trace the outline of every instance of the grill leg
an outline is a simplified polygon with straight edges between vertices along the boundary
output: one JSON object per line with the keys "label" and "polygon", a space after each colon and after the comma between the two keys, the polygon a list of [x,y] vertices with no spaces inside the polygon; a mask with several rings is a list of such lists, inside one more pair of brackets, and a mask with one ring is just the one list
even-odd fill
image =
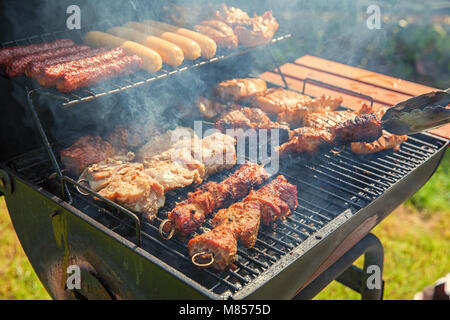
{"label": "grill leg", "polygon": [[[383,296],[384,282],[382,278],[384,263],[384,252],[382,244],[376,236],[372,234],[368,234],[338,260],[328,269],[319,276],[293,298],[296,299],[311,299],[316,295],[330,283],[335,280],[348,287],[360,293],[363,300],[381,300]],[[364,265],[363,270],[357,267],[352,265],[359,257],[364,254]]]}

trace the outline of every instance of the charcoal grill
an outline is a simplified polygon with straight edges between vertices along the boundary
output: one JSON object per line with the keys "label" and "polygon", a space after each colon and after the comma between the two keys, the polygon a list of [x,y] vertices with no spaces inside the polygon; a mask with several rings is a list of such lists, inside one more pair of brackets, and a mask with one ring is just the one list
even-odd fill
{"label": "charcoal grill", "polygon": [[[27,99],[25,104],[44,146],[2,160],[0,168],[0,192],[4,194],[13,223],[24,249],[37,274],[51,296],[59,299],[88,298],[163,299],[290,299],[310,283],[338,249],[354,245],[394,209],[413,194],[432,176],[444,154],[449,141],[427,133],[411,135],[398,151],[389,150],[372,155],[358,156],[347,150],[326,152],[313,157],[303,157],[281,164],[280,173],[299,188],[298,208],[282,223],[272,230],[262,228],[253,249],[239,248],[236,268],[222,272],[194,267],[187,253],[186,242],[176,239],[162,240],[158,233],[158,226],[176,202],[184,199],[191,188],[168,193],[166,204],[152,223],[141,221],[139,215],[104,199],[76,182],[75,177],[66,176],[57,155],[74,137],[64,140],[49,139],[48,130],[42,122],[42,101],[37,101],[36,96],[45,96],[52,108],[70,109],[121,92],[128,92],[137,87],[147,88],[149,83],[156,83],[173,75],[195,70],[204,65],[214,68],[219,62],[248,53],[250,49],[232,51],[222,53],[213,59],[190,63],[175,69],[166,69],[151,75],[144,73],[111,81],[68,95],[37,87],[25,79],[14,80],[18,86],[23,86]],[[82,271],[83,287],[80,291],[65,289],[66,271],[69,265],[79,265]],[[44,41],[61,35],[51,33],[2,44],[4,46]],[[214,175],[211,179],[224,180],[233,170]],[[82,189],[101,199],[95,202],[90,196],[84,196],[76,189]],[[275,37],[272,44],[290,38],[289,33]],[[352,92],[364,99],[374,101],[371,97]],[[78,32],[65,35],[77,40]]]}

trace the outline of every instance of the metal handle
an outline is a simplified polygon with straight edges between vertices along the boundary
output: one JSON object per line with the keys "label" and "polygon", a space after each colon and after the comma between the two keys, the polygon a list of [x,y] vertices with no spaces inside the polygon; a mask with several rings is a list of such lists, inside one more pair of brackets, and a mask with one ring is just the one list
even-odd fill
{"label": "metal handle", "polygon": [[63,176],[62,178],[63,184],[66,181],[72,184],[77,188],[82,190],[96,198],[97,198],[116,209],[130,217],[134,221],[136,232],[136,244],[139,248],[141,245],[141,225],[138,216],[129,210],[117,204],[93,191],[67,176]]}

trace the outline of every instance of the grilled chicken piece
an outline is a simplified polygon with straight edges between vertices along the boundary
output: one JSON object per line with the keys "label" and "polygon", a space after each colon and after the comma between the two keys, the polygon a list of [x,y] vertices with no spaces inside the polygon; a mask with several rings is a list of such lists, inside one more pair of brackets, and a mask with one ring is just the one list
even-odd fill
{"label": "grilled chicken piece", "polygon": [[233,167],[237,163],[235,146],[236,144],[236,139],[228,135],[217,132],[206,137],[201,140],[197,148],[194,144],[193,153],[193,157],[202,162],[205,166],[205,178],[220,171],[227,170]]}
{"label": "grilled chicken piece", "polygon": [[212,254],[214,259],[212,267],[221,270],[225,270],[235,258],[237,250],[237,239],[240,239],[243,245],[250,248],[255,244],[261,219],[265,224],[269,225],[274,221],[278,219],[283,219],[298,205],[297,200],[297,190],[296,186],[289,184],[283,176],[279,176],[264,187],[256,191],[252,192],[242,201],[234,204],[227,209],[220,210],[214,217],[212,222],[215,227],[214,229],[192,239],[188,243],[189,254],[192,256],[198,253]]}
{"label": "grilled chicken piece", "polygon": [[266,90],[266,91],[259,95],[254,96],[251,101],[251,106],[262,109],[265,112],[271,114],[277,114],[285,111],[288,109],[295,109],[298,105],[303,105],[307,102],[313,100],[308,96],[304,95],[294,91],[288,90],[281,88],[270,88]]}
{"label": "grilled chicken piece", "polygon": [[100,162],[119,153],[109,142],[105,141],[99,136],[86,136],[79,139],[71,146],[61,151],[61,160],[68,171],[75,175],[81,174],[85,168],[92,164]]}
{"label": "grilled chicken piece", "polygon": [[148,160],[144,160],[145,171],[146,173],[161,184],[167,192],[168,191],[177,188],[185,187],[192,184],[200,184],[205,176],[205,164],[193,158],[189,149],[180,148],[180,149],[172,148]]}
{"label": "grilled chicken piece", "polygon": [[209,119],[215,119],[215,118],[229,110],[239,109],[240,106],[231,102],[225,103],[221,103],[217,101],[200,96],[196,102],[198,109],[204,118]]}
{"label": "grilled chicken piece", "polygon": [[191,257],[198,253],[205,252],[213,255],[214,261],[212,267],[218,270],[225,270],[236,257],[237,249],[237,241],[233,224],[223,224],[212,230],[202,234],[192,239],[188,243],[188,250]]}
{"label": "grilled chicken piece", "polygon": [[245,47],[252,47],[264,44],[269,42],[273,37],[275,33],[278,29],[279,25],[277,21],[273,16],[271,11],[267,11],[260,16],[254,15],[254,17],[250,19],[250,23],[245,22],[237,25],[233,29],[239,40],[239,43]]}
{"label": "grilled chicken piece", "polygon": [[136,152],[136,161],[143,161],[148,160],[159,154],[160,154],[174,147],[175,145],[179,148],[183,146],[190,148],[199,140],[192,129],[187,127],[177,127],[173,130],[169,130],[162,134],[153,136],[151,139]]}
{"label": "grilled chicken piece", "polygon": [[128,150],[137,148],[137,147],[141,146],[152,137],[161,133],[162,128],[158,128],[153,125],[149,123],[136,123],[134,124],[118,125],[112,130],[107,139],[115,148],[120,149],[124,149]]}
{"label": "grilled chicken piece", "polygon": [[244,11],[238,8],[232,7],[228,7],[226,4],[222,3],[219,9],[215,13],[215,19],[222,21],[230,26],[234,28],[239,25],[251,25],[251,19],[248,14]]}
{"label": "grilled chicken piece", "polygon": [[302,127],[297,129],[296,129],[291,132],[292,137],[291,140],[283,144],[276,149],[280,156],[285,156],[290,154],[305,153],[315,154],[321,146],[333,144],[334,138],[332,134],[327,130],[323,130],[307,127]]}
{"label": "grilled chicken piece", "polygon": [[155,216],[159,208],[163,206],[165,201],[164,193],[164,189],[162,185],[145,173],[144,168],[142,164],[131,164],[133,165],[124,166],[109,179],[107,185],[97,193],[98,194],[131,210],[144,213],[147,219],[152,220]]}
{"label": "grilled chicken piece", "polygon": [[296,127],[303,125],[306,117],[311,114],[319,113],[323,113],[336,110],[341,104],[343,100],[342,97],[336,98],[331,97],[323,95],[319,98],[313,99],[305,99],[295,106],[291,107],[288,106],[285,110],[278,114],[277,121],[289,123],[291,126]]}
{"label": "grilled chicken piece", "polygon": [[281,141],[286,141],[289,137],[290,131],[289,126],[275,122],[272,122],[265,112],[258,108],[251,108],[243,107],[238,110],[233,110],[227,113],[220,118],[216,123],[216,127],[223,132],[226,132],[227,129],[244,129],[242,130],[254,129],[256,130],[263,129],[272,130],[276,129],[280,130],[279,136]]}
{"label": "grilled chicken piece", "polygon": [[248,162],[235,171],[230,177],[219,183],[211,182],[189,194],[188,198],[180,203],[173,209],[169,215],[169,219],[175,224],[175,229],[180,235],[184,236],[193,232],[203,223],[205,217],[212,213],[215,210],[222,207],[229,202],[234,201],[248,194],[251,189],[261,184],[270,177],[266,170],[257,164]]}
{"label": "grilled chicken piece", "polygon": [[242,78],[240,79],[235,79],[224,81],[218,84],[216,88],[215,92],[220,101],[227,102],[230,100],[235,101],[244,101],[254,95],[263,93],[267,88],[267,84],[263,79],[251,78]]}
{"label": "grilled chicken piece", "polygon": [[194,29],[199,32],[209,37],[215,41],[219,48],[234,49],[238,47],[238,39],[233,30],[230,26],[223,22],[219,20],[206,20],[195,26]]}

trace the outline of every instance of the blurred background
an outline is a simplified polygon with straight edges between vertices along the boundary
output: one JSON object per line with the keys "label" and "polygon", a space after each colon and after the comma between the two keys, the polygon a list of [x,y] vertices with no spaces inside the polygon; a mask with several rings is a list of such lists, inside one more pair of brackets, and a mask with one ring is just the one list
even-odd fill
{"label": "blurred background", "polygon": [[[282,29],[293,33],[293,40],[276,48],[275,56],[282,62],[290,61],[306,54],[317,56],[441,89],[450,88],[450,1],[430,0],[423,2],[399,1],[334,1],[255,0],[251,1],[227,1],[227,4],[239,7],[250,13],[272,9]],[[414,295],[450,271],[450,154],[447,154],[438,170],[427,184],[415,195],[372,231],[379,237],[385,247],[385,299],[412,299]],[[10,221],[4,199],[0,196],[0,299],[51,299],[37,278],[22,249]],[[1,10],[7,18],[2,20],[1,31],[12,38],[23,36],[17,28],[9,29],[8,23],[23,19],[36,23],[36,30],[47,30],[46,22],[52,24],[52,28],[65,27],[67,1],[45,1],[47,15],[51,14],[54,20],[44,19],[33,9],[40,9],[27,4],[26,10],[12,12],[8,10],[8,1],[3,1]],[[89,1],[71,1],[70,4],[80,3],[81,13],[103,17],[118,7],[139,5],[151,10],[150,2],[128,1],[108,1],[105,12],[89,11]],[[315,299],[359,299],[359,295],[337,283],[332,283]],[[380,24],[377,28],[367,28],[367,8],[372,5],[378,6],[381,15]],[[264,64],[256,59],[259,69],[264,70],[271,69],[275,66]],[[361,259],[356,262],[361,268]],[[183,3],[190,1],[176,1]]]}

